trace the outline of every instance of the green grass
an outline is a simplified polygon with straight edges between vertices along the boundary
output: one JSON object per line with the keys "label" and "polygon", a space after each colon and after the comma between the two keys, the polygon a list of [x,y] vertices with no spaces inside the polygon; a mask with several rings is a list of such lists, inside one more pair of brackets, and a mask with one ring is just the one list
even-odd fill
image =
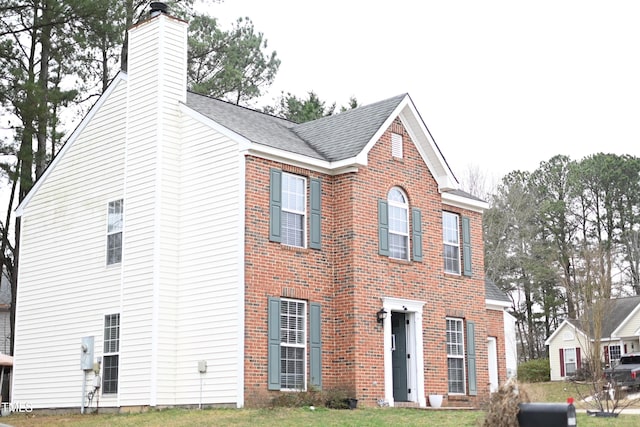
{"label": "green grass", "polygon": [[[225,426],[241,427],[272,426],[294,427],[305,426],[361,426],[365,427],[410,426],[476,427],[481,425],[485,412],[465,410],[427,410],[386,408],[382,409],[372,408],[349,410],[337,410],[319,409],[312,411],[307,408],[297,409],[278,408],[276,409],[224,409],[190,410],[174,409],[137,414],[43,415],[16,414],[0,419],[0,421],[18,427],[98,427],[102,426],[117,427],[158,427],[162,426],[189,427]],[[615,419],[596,418],[578,413],[578,425],[582,427],[636,427],[640,421],[640,415],[621,415]]]}
{"label": "green grass", "polygon": [[307,408],[295,409],[278,408],[274,409],[226,409],[188,410],[174,409],[137,414],[99,415],[78,415],[55,416],[15,414],[0,420],[13,426],[46,427],[96,427],[103,426],[116,427],[159,426],[187,427],[224,426],[244,427],[269,426],[287,427],[312,426],[363,426],[367,427],[402,426],[476,426],[482,421],[484,413],[480,411],[430,411],[413,409],[373,408],[350,410],[332,410],[321,408],[312,411]]}
{"label": "green grass", "polygon": [[[281,426],[359,426],[368,427],[401,426],[477,427],[482,425],[485,415],[484,411],[466,410],[429,410],[394,408],[359,408],[355,410],[333,410],[318,408],[313,411],[308,408],[276,408],[272,409],[221,409],[191,410],[179,409],[155,410],[144,413],[120,414],[77,414],[53,415],[14,413],[7,417],[0,418],[0,423],[4,423],[17,427],[98,427],[102,426],[117,427],[149,427],[162,426],[189,427],[230,426],[234,427]],[[522,386],[532,402],[565,402],[568,397],[577,397],[575,385],[563,382],[527,384]],[[581,427],[635,427],[640,425],[640,415],[623,414],[614,419],[591,417],[579,412],[577,425]]]}

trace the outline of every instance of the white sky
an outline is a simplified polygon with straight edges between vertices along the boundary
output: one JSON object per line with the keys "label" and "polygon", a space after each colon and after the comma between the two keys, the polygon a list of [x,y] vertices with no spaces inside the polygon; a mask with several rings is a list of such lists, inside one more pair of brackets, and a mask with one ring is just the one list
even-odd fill
{"label": "white sky", "polygon": [[640,1],[540,0],[535,1],[371,0],[226,0],[220,4],[210,4],[206,9],[209,14],[218,18],[222,27],[227,28],[240,16],[251,18],[257,31],[264,33],[270,50],[276,50],[282,62],[268,99],[274,99],[283,91],[302,97],[312,90],[323,100],[345,106],[352,95],[362,104],[372,103],[405,92],[409,93],[453,171],[460,178],[473,166],[490,177],[498,178],[515,169],[531,171],[556,154],[565,154],[576,160],[600,152],[640,156],[639,130],[640,103]]}

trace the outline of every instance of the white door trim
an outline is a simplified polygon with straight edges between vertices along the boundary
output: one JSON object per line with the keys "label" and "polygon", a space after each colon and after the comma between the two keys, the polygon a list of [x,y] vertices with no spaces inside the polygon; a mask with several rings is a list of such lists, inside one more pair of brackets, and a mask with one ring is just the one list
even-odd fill
{"label": "white door trim", "polygon": [[412,354],[412,358],[408,360],[408,387],[412,390],[408,397],[410,401],[416,402],[421,407],[426,407],[426,398],[424,390],[424,367],[423,320],[423,310],[424,302],[413,300],[386,297],[382,299],[383,307],[388,314],[384,322],[383,344],[384,352],[384,382],[385,394],[384,398],[391,406],[395,406],[393,395],[392,345],[391,311],[405,312],[409,321],[407,329],[407,351]]}
{"label": "white door trim", "polygon": [[498,368],[497,353],[497,341],[495,337],[488,337],[487,340],[488,362],[490,392],[492,393],[498,390],[499,386]]}

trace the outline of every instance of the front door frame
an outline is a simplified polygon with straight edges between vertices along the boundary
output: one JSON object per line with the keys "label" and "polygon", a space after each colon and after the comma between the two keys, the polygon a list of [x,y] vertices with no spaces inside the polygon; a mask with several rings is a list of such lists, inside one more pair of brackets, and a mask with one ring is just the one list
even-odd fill
{"label": "front door frame", "polygon": [[[408,371],[407,376],[407,386],[411,391],[408,395],[408,401],[417,403],[421,407],[426,407],[426,398],[424,388],[424,365],[423,324],[423,307],[425,303],[420,301],[388,297],[382,298],[383,307],[387,313],[398,312],[404,312],[408,321],[406,332],[407,336],[407,353],[411,354],[411,358],[407,360]],[[385,399],[391,407],[396,405],[393,395],[392,337],[391,315],[384,322],[384,346]]]}

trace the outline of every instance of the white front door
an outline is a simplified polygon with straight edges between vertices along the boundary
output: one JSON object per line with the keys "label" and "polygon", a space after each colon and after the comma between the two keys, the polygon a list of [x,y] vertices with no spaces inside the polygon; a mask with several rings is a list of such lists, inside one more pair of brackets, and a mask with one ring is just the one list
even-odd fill
{"label": "white front door", "polygon": [[487,339],[488,351],[488,364],[489,374],[490,392],[492,393],[498,390],[499,386],[498,371],[497,348],[497,343],[495,337],[490,337]]}

